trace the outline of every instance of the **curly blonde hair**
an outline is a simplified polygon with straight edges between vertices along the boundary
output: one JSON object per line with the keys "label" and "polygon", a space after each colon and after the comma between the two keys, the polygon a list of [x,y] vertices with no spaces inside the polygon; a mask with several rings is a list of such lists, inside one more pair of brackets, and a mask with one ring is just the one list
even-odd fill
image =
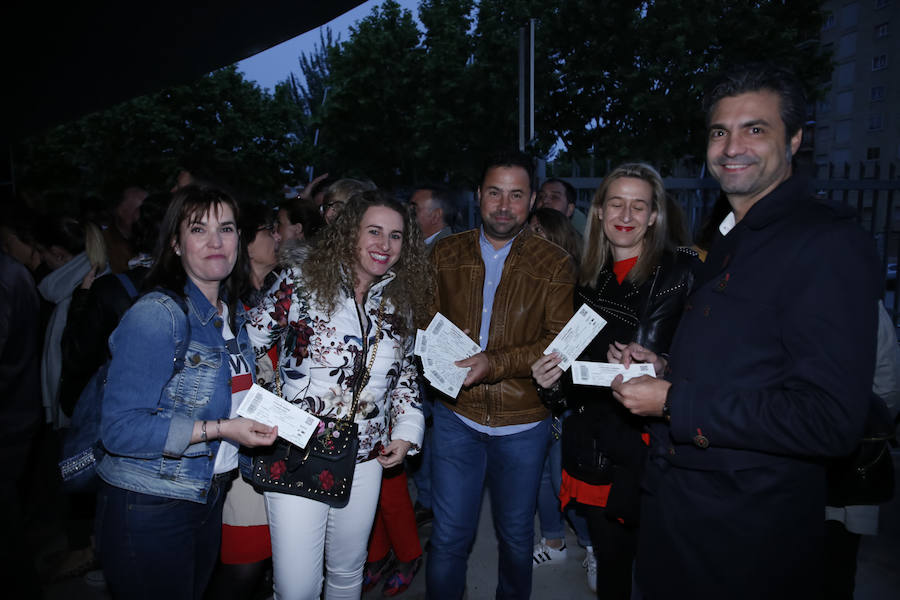
{"label": "curly blonde hair", "polygon": [[386,206],[401,215],[404,225],[402,246],[399,259],[391,269],[396,277],[384,288],[384,298],[394,306],[395,313],[403,317],[395,330],[403,337],[412,334],[416,327],[424,328],[427,324],[429,309],[434,292],[434,277],[420,229],[412,213],[406,206],[379,189],[358,193],[352,196],[334,222],[322,230],[317,244],[311,249],[303,265],[304,282],[308,290],[313,293],[317,303],[329,314],[333,314],[342,297],[348,294],[352,296],[356,287],[356,265],[359,253],[358,244],[362,219],[369,208],[375,206]]}

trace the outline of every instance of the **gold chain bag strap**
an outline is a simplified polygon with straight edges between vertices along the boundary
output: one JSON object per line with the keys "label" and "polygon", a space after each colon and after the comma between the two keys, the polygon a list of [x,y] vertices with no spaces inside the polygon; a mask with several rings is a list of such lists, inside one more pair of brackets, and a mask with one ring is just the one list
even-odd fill
{"label": "gold chain bag strap", "polygon": [[[384,312],[384,298],[379,305],[375,337],[368,363],[353,385],[352,404],[349,412],[344,418],[320,417],[321,424],[304,449],[299,448],[280,438],[267,453],[254,455],[252,477],[254,487],[260,491],[271,491],[307,497],[337,508],[345,507],[349,500],[358,449],[358,424],[354,421],[358,406],[360,394],[369,381],[382,331]],[[275,365],[274,374],[277,394],[283,397],[279,372],[281,365]]]}

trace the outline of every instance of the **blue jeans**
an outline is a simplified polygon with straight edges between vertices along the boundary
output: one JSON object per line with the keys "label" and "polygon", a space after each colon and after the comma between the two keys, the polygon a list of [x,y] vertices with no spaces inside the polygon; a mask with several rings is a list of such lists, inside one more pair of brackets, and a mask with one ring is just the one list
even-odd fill
{"label": "blue jeans", "polygon": [[139,493],[112,486],[101,481],[97,504],[96,539],[106,581],[113,598],[183,600],[201,600],[216,563],[220,546],[222,510],[227,480],[213,480],[206,504]]}
{"label": "blue jeans", "polygon": [[[433,444],[432,432],[434,427],[428,425],[428,421],[433,415],[433,408],[435,401],[424,396],[421,403],[426,421],[426,426],[422,444],[421,456],[418,468],[412,471],[412,478],[415,484],[417,492],[416,497],[416,504],[428,509],[432,508],[432,487],[431,480]],[[426,386],[420,386],[420,393],[426,390]]]}
{"label": "blue jeans", "polygon": [[[537,507],[542,537],[549,539],[565,539],[564,521],[567,517],[575,531],[579,545],[586,547],[591,545],[590,537],[587,520],[570,508],[563,513],[560,508],[559,492],[561,487],[562,461],[561,438],[551,435],[550,442],[540,484],[537,500]],[[554,427],[561,435],[561,422],[569,415],[565,414],[560,418],[554,418]]]}
{"label": "blue jeans", "polygon": [[457,600],[462,597],[465,587],[468,556],[477,531],[481,500],[485,484],[490,491],[492,515],[499,542],[499,573],[496,597],[502,599],[527,599],[531,594],[534,517],[537,492],[546,453],[550,422],[549,417],[527,431],[507,436],[490,436],[471,429],[439,401],[434,406],[432,481],[434,521],[428,556],[426,576],[428,598]]}

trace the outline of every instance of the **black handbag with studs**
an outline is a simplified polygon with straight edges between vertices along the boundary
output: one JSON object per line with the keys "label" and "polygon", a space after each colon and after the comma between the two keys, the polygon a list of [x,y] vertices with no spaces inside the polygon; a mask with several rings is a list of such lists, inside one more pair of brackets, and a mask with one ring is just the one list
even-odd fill
{"label": "black handbag with studs", "polygon": [[[276,492],[302,496],[325,503],[332,507],[339,508],[346,506],[349,501],[359,444],[358,425],[354,420],[358,405],[359,395],[368,382],[381,335],[384,305],[383,300],[379,310],[375,338],[367,368],[353,387],[353,399],[350,411],[344,418],[319,417],[321,422],[305,448],[301,448],[279,438],[273,446],[254,455],[252,463],[252,485],[260,492]],[[274,369],[277,394],[281,396],[279,369],[277,364]]]}

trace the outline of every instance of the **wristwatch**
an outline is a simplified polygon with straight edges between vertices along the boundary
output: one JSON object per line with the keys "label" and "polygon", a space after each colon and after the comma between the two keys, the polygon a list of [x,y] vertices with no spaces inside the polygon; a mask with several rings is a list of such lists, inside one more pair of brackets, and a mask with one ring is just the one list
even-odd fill
{"label": "wristwatch", "polygon": [[671,423],[671,417],[669,401],[667,397],[662,407],[662,417],[667,423]]}

